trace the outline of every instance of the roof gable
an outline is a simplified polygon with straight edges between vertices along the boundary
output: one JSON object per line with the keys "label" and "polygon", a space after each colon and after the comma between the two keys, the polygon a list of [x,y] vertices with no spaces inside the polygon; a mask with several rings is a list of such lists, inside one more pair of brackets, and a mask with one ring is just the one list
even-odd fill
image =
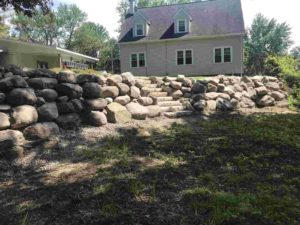
{"label": "roof gable", "polygon": [[[212,1],[195,2],[156,7],[140,8],[136,12],[142,14],[151,24],[148,35],[144,37],[135,38],[132,34],[132,30],[134,23],[134,16],[127,18],[122,25],[119,43],[128,42],[155,41],[169,39],[182,39],[198,37],[203,37],[227,35],[241,33],[245,33],[242,9],[240,0],[210,0]],[[175,34],[174,29],[174,18],[179,11],[180,13],[182,8],[191,19],[192,17],[191,28],[191,32],[183,34]]]}

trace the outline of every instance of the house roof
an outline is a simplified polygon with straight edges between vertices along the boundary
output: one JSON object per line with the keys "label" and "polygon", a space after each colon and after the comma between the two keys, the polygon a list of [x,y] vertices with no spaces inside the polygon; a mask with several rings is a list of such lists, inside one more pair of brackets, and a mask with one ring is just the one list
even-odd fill
{"label": "house roof", "polygon": [[[219,36],[235,34],[241,34],[245,33],[243,14],[240,0],[211,0],[209,1],[201,1],[188,3],[169,5],[154,7],[138,8],[137,12],[141,13],[151,24],[149,28],[149,32],[147,36],[143,37],[134,37],[132,31],[134,24],[134,16],[128,17],[123,23],[119,40],[119,43],[134,42],[152,41],[172,39],[182,39],[198,37],[204,37]],[[184,9],[192,19],[190,32],[185,34],[174,34],[174,17],[180,9]]]}
{"label": "house roof", "polygon": [[61,54],[75,57],[79,57],[84,59],[88,61],[93,61],[97,62],[100,60],[97,58],[91,57],[86,55],[71,51],[55,46],[49,46],[36,43],[26,42],[17,40],[2,38],[0,38],[0,53],[2,49],[3,52],[8,52],[9,50],[6,43],[11,43],[15,45],[16,46],[28,46],[32,47],[30,51],[33,54],[39,53],[41,54],[50,55]]}

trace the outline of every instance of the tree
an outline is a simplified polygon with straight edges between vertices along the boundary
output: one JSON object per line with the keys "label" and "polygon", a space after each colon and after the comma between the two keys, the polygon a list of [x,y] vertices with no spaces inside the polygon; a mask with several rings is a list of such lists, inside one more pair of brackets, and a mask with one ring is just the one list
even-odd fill
{"label": "tree", "polygon": [[9,32],[9,27],[5,24],[4,20],[0,15],[0,38],[3,37],[4,37],[8,36]]}
{"label": "tree", "polygon": [[87,17],[86,13],[85,13],[78,8],[75,4],[67,5],[69,4],[60,4],[55,15],[56,15],[57,25],[61,33],[61,37],[63,44],[65,48],[70,49],[71,45],[72,40],[73,42],[74,34],[75,30],[80,27],[81,24],[85,21]]}
{"label": "tree", "polygon": [[43,11],[37,9],[32,16],[33,17],[29,17],[22,13],[18,13],[12,18],[11,22],[14,26],[14,30],[13,35],[19,39],[23,41],[34,42],[41,43],[47,45],[53,45],[57,38],[58,32],[58,28],[56,22],[56,18],[54,12],[50,12],[44,15]]}
{"label": "tree", "polygon": [[52,0],[3,0],[1,1],[0,2],[0,8],[2,8],[5,12],[8,8],[12,7],[15,11],[19,13],[23,13],[23,14],[31,17],[34,13],[37,7],[39,7],[43,13],[48,13],[52,4]]}
{"label": "tree", "polygon": [[[137,4],[137,7],[146,7],[157,6],[173,4],[182,3],[186,3],[196,1],[194,0],[139,0]],[[119,20],[119,24],[121,25],[128,11],[129,5],[129,4],[128,0],[122,0],[119,3],[118,7],[117,5],[117,11],[119,15],[120,19]],[[120,31],[120,28],[119,29]]]}
{"label": "tree", "polygon": [[258,14],[254,20],[251,27],[247,32],[245,44],[246,56],[246,65],[249,73],[263,73],[264,69],[264,62],[268,55],[282,55],[286,53],[289,47],[293,43],[291,40],[291,29],[288,24],[284,23],[279,23],[274,19],[269,19],[265,17],[261,14]]}
{"label": "tree", "polygon": [[109,39],[109,35],[107,30],[101,25],[93,23],[94,22],[84,22],[81,27],[76,30],[74,34],[74,40],[72,41],[70,46],[72,50],[79,52],[83,54],[89,55],[94,57],[98,57],[98,52],[105,48],[105,46]]}
{"label": "tree", "polygon": [[291,51],[291,55],[296,59],[300,59],[300,46],[296,46],[298,47],[294,47]]}

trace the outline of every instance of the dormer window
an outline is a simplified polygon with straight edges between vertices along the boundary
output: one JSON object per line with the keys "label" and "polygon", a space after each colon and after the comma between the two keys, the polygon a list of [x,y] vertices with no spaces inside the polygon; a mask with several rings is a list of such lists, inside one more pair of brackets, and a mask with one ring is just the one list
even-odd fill
{"label": "dormer window", "polygon": [[144,29],[144,24],[136,24],[136,36],[144,36],[144,32],[145,34]]}
{"label": "dormer window", "polygon": [[186,33],[187,31],[187,27],[186,20],[178,20],[177,23],[177,29],[178,33]]}

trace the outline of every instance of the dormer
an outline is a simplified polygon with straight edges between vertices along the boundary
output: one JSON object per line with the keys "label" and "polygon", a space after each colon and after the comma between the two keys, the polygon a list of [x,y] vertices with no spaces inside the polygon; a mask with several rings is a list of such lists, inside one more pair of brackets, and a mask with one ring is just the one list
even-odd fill
{"label": "dormer", "polygon": [[188,33],[191,31],[191,23],[192,19],[190,15],[182,8],[178,10],[178,11],[173,18],[174,22],[174,32],[175,34]]}
{"label": "dormer", "polygon": [[147,36],[149,32],[150,22],[143,16],[141,12],[137,12],[134,16],[133,31],[133,36],[136,37],[142,37]]}

